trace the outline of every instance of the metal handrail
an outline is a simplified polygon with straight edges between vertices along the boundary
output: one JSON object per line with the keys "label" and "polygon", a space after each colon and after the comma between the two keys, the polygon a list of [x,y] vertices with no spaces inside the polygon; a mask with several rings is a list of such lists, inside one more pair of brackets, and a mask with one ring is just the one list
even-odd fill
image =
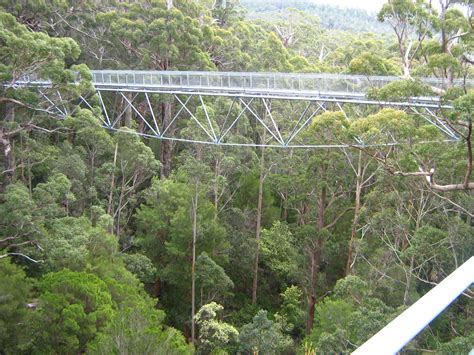
{"label": "metal handrail", "polygon": [[[226,92],[228,91],[249,90],[267,92],[307,93],[328,92],[359,94],[366,94],[370,88],[379,88],[391,82],[402,80],[395,76],[372,76],[337,74],[319,73],[303,73],[223,72],[201,71],[162,71],[118,70],[92,70],[93,83],[96,87],[131,88],[163,88],[202,89]],[[47,86],[51,81],[41,79],[33,75],[28,75],[15,82],[20,85],[32,85]],[[437,78],[419,78],[423,83],[433,86],[444,86],[444,80]],[[461,86],[474,87],[474,80],[470,79],[464,80],[458,79],[454,81],[454,86]]]}
{"label": "metal handrail", "polygon": [[[103,85],[111,85],[171,87],[189,87],[233,89],[257,89],[268,90],[319,91],[357,92],[362,93],[373,87],[380,87],[394,81],[402,80],[395,76],[371,76],[321,73],[311,74],[293,73],[229,72],[193,71],[142,71],[120,70],[92,70],[94,84]],[[436,78],[419,78],[423,82],[434,87],[445,83],[443,79]],[[466,80],[457,79],[454,83],[455,87],[466,84],[470,87],[474,85],[474,80]]]}

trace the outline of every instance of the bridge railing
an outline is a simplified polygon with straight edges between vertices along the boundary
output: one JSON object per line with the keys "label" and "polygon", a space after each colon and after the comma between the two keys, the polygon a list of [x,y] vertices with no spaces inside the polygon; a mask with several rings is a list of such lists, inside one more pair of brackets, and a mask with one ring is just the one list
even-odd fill
{"label": "bridge railing", "polygon": [[[234,72],[209,72],[187,71],[133,71],[99,70],[92,71],[94,84],[98,85],[148,87],[170,87],[214,89],[256,90],[279,91],[324,91],[356,93],[364,93],[374,87],[381,87],[393,81],[401,80],[395,76],[374,76],[331,74],[270,73]],[[444,80],[435,78],[422,78],[423,82],[432,86],[440,87],[444,86]],[[460,86],[464,85],[464,80],[456,80],[455,85]],[[468,86],[473,86],[473,80],[468,80]]]}

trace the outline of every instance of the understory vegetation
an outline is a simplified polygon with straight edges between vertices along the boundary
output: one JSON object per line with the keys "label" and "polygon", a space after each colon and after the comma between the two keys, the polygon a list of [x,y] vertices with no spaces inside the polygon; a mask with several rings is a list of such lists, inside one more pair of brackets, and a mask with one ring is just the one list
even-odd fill
{"label": "understory vegetation", "polygon": [[[472,1],[439,0],[440,6],[432,7],[428,1],[388,0],[375,18],[385,30],[377,33],[359,31],[361,26],[329,28],[308,3],[295,1],[291,8],[274,8],[267,1],[255,2],[246,9],[236,0],[83,0],[28,1],[0,0],[0,241],[0,354],[303,354],[351,352],[474,255],[474,189],[472,139],[474,93],[468,83],[473,73]],[[429,111],[375,105],[329,104],[315,116],[299,138],[302,144],[334,144],[340,148],[302,149],[272,149],[263,147],[269,135],[247,110],[228,136],[243,147],[203,145],[139,137],[147,127],[133,118],[145,111],[148,97],[138,96],[137,111],[127,106],[127,95],[113,103],[112,111],[124,112],[118,132],[103,129],[101,98],[94,94],[87,108],[80,98],[93,92],[91,69],[322,73],[399,76],[402,80],[369,90],[368,99],[381,101],[406,101],[413,97],[439,96],[447,108]],[[468,353],[474,345],[473,293],[469,289],[402,350],[408,353]],[[192,113],[217,128],[228,112],[237,115],[243,107],[231,98],[206,98],[188,103]],[[173,131],[195,129],[194,120],[173,119],[180,109],[170,95],[152,96],[157,122]],[[276,121],[294,125],[307,106],[305,102],[274,100],[269,107],[253,105],[266,120],[271,109]],[[38,88],[19,85],[25,75],[52,81],[43,91],[61,103],[53,107]],[[422,81],[423,77],[436,77],[443,84],[430,86]],[[327,8],[325,14],[338,12]]]}

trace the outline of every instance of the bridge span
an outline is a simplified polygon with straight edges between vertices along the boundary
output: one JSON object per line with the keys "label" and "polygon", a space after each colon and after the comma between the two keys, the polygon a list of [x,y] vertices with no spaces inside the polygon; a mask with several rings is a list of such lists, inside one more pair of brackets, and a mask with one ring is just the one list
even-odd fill
{"label": "bridge span", "polygon": [[[95,96],[102,109],[104,127],[113,130],[119,130],[125,117],[133,116],[139,121],[139,135],[169,140],[221,145],[322,148],[327,147],[341,147],[367,144],[359,140],[340,144],[325,142],[311,145],[300,140],[299,136],[317,114],[329,110],[352,111],[349,115],[353,118],[353,107],[362,106],[393,107],[418,114],[445,134],[448,140],[458,140],[457,135],[445,124],[442,111],[453,109],[449,103],[442,103],[437,96],[408,98],[404,101],[379,101],[368,98],[367,93],[372,88],[379,88],[401,78],[390,76],[372,76],[333,74],[271,73],[187,71],[92,70],[92,81],[97,93],[81,96],[81,104],[92,109]],[[245,119],[254,120],[266,134],[268,140],[259,143],[232,141],[231,132],[239,129],[239,124]],[[61,95],[48,92],[51,82],[26,76],[16,82],[16,86],[37,86],[44,97],[62,114],[66,114],[57,98],[61,99]],[[208,107],[220,98],[231,100],[226,113],[210,114]],[[163,113],[158,101],[163,102],[163,96],[172,108],[170,119],[162,119]],[[422,82],[432,87],[442,88],[445,82],[436,78],[421,78]],[[474,80],[457,80],[454,85],[472,87]],[[183,131],[175,128],[183,126],[182,121],[188,119],[194,128]],[[281,101],[290,102],[291,112],[282,108]],[[202,115],[196,112],[200,106]],[[395,145],[401,142],[390,142]]]}
{"label": "bridge span", "polygon": [[[115,91],[130,91],[196,94],[207,95],[304,100],[328,101],[396,106],[406,106],[439,107],[439,97],[412,98],[407,102],[396,103],[392,102],[383,102],[367,99],[367,92],[372,88],[379,88],[389,83],[401,80],[397,76],[369,76],[320,73],[316,74],[294,73],[262,73],[240,72],[178,71],[130,71],[98,70],[92,71],[94,84],[97,89]],[[443,80],[435,78],[423,78],[422,82],[430,86],[442,88],[444,84]],[[465,83],[461,80],[457,80],[454,85],[461,86]],[[473,84],[469,80],[467,84]]]}

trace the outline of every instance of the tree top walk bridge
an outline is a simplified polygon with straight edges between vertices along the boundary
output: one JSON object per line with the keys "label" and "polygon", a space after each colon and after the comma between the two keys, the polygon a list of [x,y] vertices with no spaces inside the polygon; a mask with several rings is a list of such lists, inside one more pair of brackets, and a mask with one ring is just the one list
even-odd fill
{"label": "tree top walk bridge", "polygon": [[[294,147],[315,148],[365,145],[359,140],[342,144],[306,144],[300,141],[298,136],[317,114],[329,110],[340,110],[346,114],[345,107],[357,105],[389,107],[412,111],[420,115],[443,132],[449,140],[457,140],[457,136],[443,121],[440,111],[453,109],[451,105],[442,103],[438,97],[413,97],[403,101],[379,101],[368,98],[367,94],[370,88],[378,88],[401,79],[397,77],[332,74],[268,73],[236,72],[92,70],[92,79],[103,114],[104,127],[117,131],[123,124],[123,120],[132,116],[138,120],[140,127],[137,134],[158,139],[220,145],[243,146]],[[232,141],[230,132],[238,129],[240,121],[245,117],[253,119],[265,132],[267,140],[259,143]],[[48,93],[50,82],[27,76],[16,82],[16,86],[36,86],[44,97],[60,114],[67,115],[60,93]],[[225,97],[231,102],[226,113],[210,112],[211,102]],[[432,87],[442,88],[444,84],[442,80],[435,78],[422,78],[422,82]],[[81,104],[92,109],[93,95],[81,96]],[[195,129],[179,130],[184,125],[179,124],[185,117],[192,122]],[[472,87],[474,80],[458,80],[453,85]],[[157,101],[157,95],[169,103],[167,112]],[[291,110],[285,109],[280,101],[290,102]]]}
{"label": "tree top walk bridge", "polygon": [[[357,138],[350,142],[340,144],[326,143],[308,144],[300,141],[298,136],[317,114],[329,110],[339,110],[352,116],[356,106],[394,107],[415,113],[440,130],[451,141],[458,141],[459,137],[447,125],[444,111],[454,108],[449,104],[442,103],[438,97],[414,97],[401,102],[370,100],[367,95],[370,88],[378,88],[400,79],[396,77],[362,76],[331,74],[248,73],[165,71],[122,71],[100,70],[92,72],[93,78],[92,82],[96,91],[80,97],[80,104],[93,110],[98,105],[102,108],[103,126],[111,130],[119,130],[125,117],[129,120],[135,118],[138,122],[137,135],[165,140],[229,146],[296,148],[323,148],[366,147],[370,145]],[[392,354],[397,352],[466,289],[472,285],[474,272],[474,256],[354,352],[354,354]],[[15,81],[10,87],[32,87],[37,89],[49,106],[47,111],[54,110],[61,116],[68,116],[67,104],[49,81],[38,80],[32,76]],[[238,125],[246,120],[252,122],[269,139],[258,143],[233,139],[229,132],[248,129]],[[444,84],[442,80],[424,77],[423,82],[429,86],[442,88]],[[455,81],[456,86],[473,87],[474,80]],[[395,145],[403,143],[394,141],[378,145]],[[217,101],[223,98],[228,102]]]}

